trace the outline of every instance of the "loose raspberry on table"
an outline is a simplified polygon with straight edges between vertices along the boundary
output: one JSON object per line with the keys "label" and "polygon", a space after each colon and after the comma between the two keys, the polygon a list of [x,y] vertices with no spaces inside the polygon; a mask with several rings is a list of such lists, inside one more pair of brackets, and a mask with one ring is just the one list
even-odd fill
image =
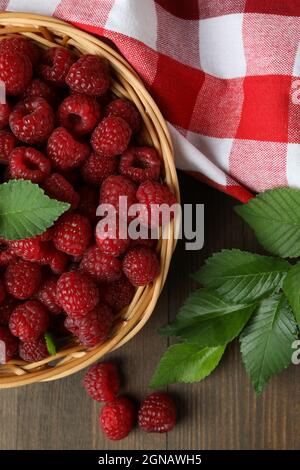
{"label": "loose raspberry on table", "polygon": [[82,317],[92,310],[99,302],[99,291],[95,283],[82,272],[67,272],[61,275],[57,283],[57,288],[56,293],[58,302],[67,314],[76,318]]}
{"label": "loose raspberry on table", "polygon": [[93,132],[91,138],[91,144],[95,152],[99,154],[103,154],[109,157],[113,157],[122,153],[127,149],[132,133],[132,132],[128,124],[122,118],[114,116],[108,116],[103,119],[98,125]]}
{"label": "loose raspberry on table", "polygon": [[95,238],[98,246],[103,253],[111,255],[117,257],[124,253],[128,248],[130,244],[130,240],[127,233],[127,226],[126,229],[126,233],[121,235],[127,237],[123,239],[120,235],[119,224],[118,217],[116,221],[109,219],[105,219],[105,226],[103,222],[101,229],[96,228]]}
{"label": "loose raspberry on table", "polygon": [[89,396],[94,400],[98,402],[109,402],[113,401],[116,397],[119,391],[120,385],[120,379],[117,365],[112,362],[104,362],[93,365],[88,371],[84,377],[83,384]]}
{"label": "loose raspberry on table", "polygon": [[160,175],[161,167],[161,161],[155,149],[151,147],[132,147],[125,151],[122,155],[120,161],[119,167],[119,171],[121,174],[126,176],[138,183],[141,183],[148,180],[158,180]]}
{"label": "loose raspberry on table", "polygon": [[[157,213],[157,218],[155,215],[156,207],[164,204],[170,207],[177,202],[174,193],[166,186],[154,181],[144,181],[139,187],[137,191],[136,196],[139,202],[145,206],[145,210],[141,211],[140,217],[145,225],[156,227],[157,225],[161,225],[163,221],[163,217],[161,212]],[[174,218],[174,213],[170,211],[170,216]]]}
{"label": "loose raspberry on table", "polygon": [[54,47],[46,50],[42,56],[42,62],[38,68],[38,72],[41,77],[47,81],[52,83],[58,86],[64,86],[66,78],[70,68],[76,59],[74,55],[68,49],[61,47]]}
{"label": "loose raspberry on table", "polygon": [[27,299],[33,296],[38,289],[41,279],[41,269],[38,264],[21,259],[17,259],[9,263],[6,270],[4,278],[7,292],[16,298],[22,300]]}
{"label": "loose raspberry on table", "polygon": [[18,340],[11,333],[8,327],[0,327],[0,364],[4,364],[15,357],[17,353],[18,349]]}
{"label": "loose raspberry on table", "polygon": [[9,322],[10,317],[13,311],[17,306],[18,305],[18,301],[14,298],[9,295],[6,295],[5,299],[1,302],[0,307],[0,326],[7,326]]}
{"label": "loose raspberry on table", "polygon": [[[0,129],[3,129],[8,125],[9,121],[9,116],[11,111],[10,107],[8,103],[0,103]],[[0,43],[1,45],[1,41]]]}
{"label": "loose raspberry on table", "polygon": [[135,407],[132,401],[126,397],[119,397],[112,402],[108,403],[100,410],[99,419],[99,423],[100,427],[108,438],[112,440],[120,440],[126,437],[130,432],[134,426],[136,418],[136,412]]}
{"label": "loose raspberry on table", "polygon": [[101,343],[107,339],[110,333],[112,326],[114,317],[111,308],[106,305],[100,302],[95,308],[86,315],[78,320],[78,337],[81,344],[88,348],[93,347]]}
{"label": "loose raspberry on table", "polygon": [[10,127],[15,136],[20,140],[28,144],[39,144],[45,142],[51,133],[54,127],[54,114],[52,108],[44,98],[36,97],[38,98],[28,98],[16,104],[9,118]]}
{"label": "loose raspberry on table", "polygon": [[27,362],[37,362],[42,360],[49,356],[49,353],[47,349],[46,342],[44,336],[40,336],[40,337],[34,340],[25,342],[20,341],[19,346],[19,354],[20,358]]}
{"label": "loose raspberry on table", "polygon": [[101,57],[94,55],[88,54],[86,55],[82,55],[71,67],[67,75],[66,80],[67,84],[73,92],[94,96],[102,96],[109,89],[110,82],[108,70],[108,66]]}
{"label": "loose raspberry on table", "polygon": [[89,245],[92,237],[92,229],[89,220],[83,215],[75,213],[65,213],[58,221],[55,226],[53,240],[54,246],[59,250],[73,256],[81,256]]}
{"label": "loose raspberry on table", "polygon": [[133,103],[129,101],[124,99],[118,98],[109,103],[106,107],[104,113],[105,116],[116,116],[121,118],[127,122],[133,133],[135,133],[139,131],[141,127],[142,121],[140,114],[137,109]]}
{"label": "loose raspberry on table", "polygon": [[132,248],[125,254],[123,261],[123,271],[126,276],[129,280],[134,286],[142,286],[150,283],[158,276],[160,269],[159,261],[154,251],[146,247],[140,246]]}
{"label": "loose raspberry on table", "polygon": [[176,409],[174,401],[167,393],[159,392],[154,392],[147,397],[142,403],[138,415],[138,425],[147,432],[154,432],[163,433],[171,431],[174,427],[176,423]]}
{"label": "loose raspberry on table", "polygon": [[82,167],[82,175],[84,180],[87,184],[91,184],[96,186],[100,186],[107,177],[116,173],[118,165],[118,160],[114,157],[109,157],[92,152],[88,158],[87,158]]}
{"label": "loose raspberry on table", "polygon": [[48,311],[54,315],[59,315],[62,311],[62,309],[58,302],[56,295],[57,282],[57,278],[53,275],[49,275],[42,283],[35,297],[46,307]]}
{"label": "loose raspberry on table", "polygon": [[11,177],[17,179],[23,179],[32,181],[34,183],[41,183],[50,175],[51,171],[51,162],[39,151],[33,148],[29,147],[17,147],[10,153],[9,160],[9,166]]}
{"label": "loose raspberry on table", "polygon": [[96,213],[98,205],[98,192],[95,187],[84,185],[80,187],[79,193],[80,199],[77,211],[88,218],[93,225],[95,224],[97,220]]}
{"label": "loose raspberry on table", "polygon": [[15,96],[22,94],[25,90],[29,83],[32,77],[32,65],[30,60],[27,55],[23,55],[18,52],[12,51],[5,51],[0,54],[0,80],[5,84],[5,88],[6,94],[10,95]]}
{"label": "loose raspberry on table", "polygon": [[100,286],[100,291],[102,300],[108,305],[116,312],[118,312],[129,305],[135,293],[135,288],[128,280],[124,275],[118,280],[111,282],[105,283]]}
{"label": "loose raspberry on table", "polygon": [[15,255],[20,257],[27,261],[34,261],[36,262],[41,261],[47,252],[48,246],[46,242],[41,241],[41,236],[36,237],[28,238],[20,240],[10,241],[9,245],[12,251]]}
{"label": "loose raspberry on table", "polygon": [[55,167],[61,170],[65,170],[77,167],[81,165],[85,159],[89,156],[90,149],[87,143],[77,141],[66,129],[62,127],[58,127],[52,133],[48,140],[47,147],[47,154],[50,159],[53,163]]}
{"label": "loose raspberry on table", "polygon": [[71,209],[75,210],[77,207],[80,199],[79,194],[75,191],[73,187],[61,174],[57,173],[53,173],[43,182],[43,188],[48,196],[57,200],[69,203],[71,205]]}
{"label": "loose raspberry on table", "polygon": [[0,163],[7,164],[8,164],[9,160],[9,156],[15,147],[17,140],[15,136],[9,131],[5,130],[0,130]]}
{"label": "loose raspberry on table", "polygon": [[82,260],[80,264],[80,269],[87,274],[92,278],[98,282],[107,282],[114,281],[118,279],[122,276],[122,264],[119,259],[107,254],[102,253],[98,246],[94,245],[87,250],[84,254]]}
{"label": "loose raspberry on table", "polygon": [[16,307],[11,315],[9,322],[9,326],[10,330],[13,335],[18,337],[22,341],[32,341],[36,339],[43,334],[46,330],[49,324],[49,319],[46,308],[39,302],[34,300],[30,300],[23,303]]}
{"label": "loose raspberry on table", "polygon": [[38,97],[43,98],[52,106],[56,104],[58,99],[58,93],[54,86],[38,78],[35,78],[30,82],[23,95],[23,99],[32,98],[36,98]]}
{"label": "loose raspberry on table", "polygon": [[36,65],[40,57],[41,50],[35,43],[31,41],[24,37],[18,36],[12,36],[4,39],[0,43],[0,54],[4,52],[19,52],[22,56],[24,55],[28,56],[32,64],[32,65]]}
{"label": "loose raspberry on table", "polygon": [[[132,205],[137,203],[136,194],[137,189],[135,184],[128,178],[122,175],[112,175],[107,178],[102,184],[100,191],[100,197],[99,204],[111,204],[116,210],[120,217],[125,219],[127,215],[128,208]],[[120,207],[119,200],[120,196],[125,196],[127,204],[127,209]]]}
{"label": "loose raspberry on table", "polygon": [[95,128],[99,121],[101,114],[100,106],[96,98],[89,96],[73,94],[64,99],[64,100],[60,105],[58,109],[58,116],[59,124],[79,136],[90,133]]}

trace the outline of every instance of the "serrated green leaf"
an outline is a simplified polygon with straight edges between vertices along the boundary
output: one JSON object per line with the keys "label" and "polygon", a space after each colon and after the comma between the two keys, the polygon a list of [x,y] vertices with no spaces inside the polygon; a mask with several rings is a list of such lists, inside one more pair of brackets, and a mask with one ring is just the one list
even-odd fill
{"label": "serrated green leaf", "polygon": [[283,285],[283,290],[291,306],[297,322],[300,329],[300,263],[295,264],[297,265],[292,266],[288,274],[284,280]]}
{"label": "serrated green leaf", "polygon": [[251,315],[256,307],[256,303],[248,304],[238,304],[228,303],[215,292],[208,289],[200,289],[192,293],[181,308],[175,321],[161,329],[161,333],[165,335],[179,337],[190,343],[197,343],[198,347],[213,346],[223,345],[231,341],[237,336],[248,321]]}
{"label": "serrated green leaf", "polygon": [[50,199],[38,185],[26,180],[11,180],[8,182],[0,185],[0,237],[10,240],[16,240],[34,236],[41,234],[55,222],[61,214],[62,214],[71,206],[67,203],[61,202],[54,199]]}
{"label": "serrated green leaf", "polygon": [[161,359],[158,365],[150,384],[150,388],[159,388],[171,383],[180,382],[190,383],[193,382],[197,382],[208,376],[217,366],[225,350],[225,346],[221,346],[210,348],[199,348],[196,344],[179,343],[169,347]]}
{"label": "serrated green leaf", "polygon": [[300,191],[292,188],[277,188],[265,192],[258,195],[242,206],[235,207],[236,211],[250,226],[254,230],[258,240],[262,245],[266,249],[273,254],[278,255],[284,258],[288,257],[292,258],[300,256]]}
{"label": "serrated green leaf", "polygon": [[46,332],[44,336],[45,338],[47,349],[50,355],[55,355],[56,353],[56,347],[53,336],[52,335],[50,332]]}
{"label": "serrated green leaf", "polygon": [[261,393],[264,386],[272,375],[277,373],[288,366],[291,362],[292,354],[292,344],[297,338],[297,326],[292,313],[291,309],[285,296],[282,294],[275,294],[268,298],[262,301],[257,311],[241,335],[240,339],[242,358],[255,390],[257,393]]}
{"label": "serrated green leaf", "polygon": [[276,287],[281,286],[283,280],[291,265],[286,261],[278,258],[263,256],[248,252],[243,252],[237,249],[231,250],[223,250],[207,259],[205,264],[198,273],[192,276],[205,287],[214,288],[223,298],[230,302],[240,303],[245,302],[252,302],[261,298],[265,295],[273,291]]}

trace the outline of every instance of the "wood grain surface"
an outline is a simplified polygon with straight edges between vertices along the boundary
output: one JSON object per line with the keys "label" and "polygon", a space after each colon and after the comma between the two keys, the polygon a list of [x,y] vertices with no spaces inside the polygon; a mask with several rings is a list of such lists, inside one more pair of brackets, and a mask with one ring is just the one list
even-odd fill
{"label": "wood grain surface", "polygon": [[[87,397],[81,383],[84,372],[54,382],[32,385],[17,389],[0,391],[0,449],[172,449],[300,449],[300,367],[292,366],[277,377],[273,378],[261,396],[256,397],[252,390],[241,361],[237,343],[229,347],[221,364],[215,373],[199,384],[170,386],[169,390],[174,394],[180,411],[179,422],[175,429],[167,435],[147,434],[137,428],[124,440],[116,443],[106,440],[98,429],[98,405]],[[233,212],[234,200],[210,188],[204,186],[185,175],[180,175],[183,202],[205,203],[205,247],[199,252],[185,252],[183,243],[179,243],[175,253],[167,283],[152,318],[142,331],[128,344],[110,356],[121,363],[124,374],[124,392],[140,400],[147,392],[147,386],[156,365],[169,341],[157,335],[157,328],[175,315],[185,298],[194,287],[189,275],[197,269],[211,252],[224,248],[234,247],[251,250],[259,249],[252,233]]]}

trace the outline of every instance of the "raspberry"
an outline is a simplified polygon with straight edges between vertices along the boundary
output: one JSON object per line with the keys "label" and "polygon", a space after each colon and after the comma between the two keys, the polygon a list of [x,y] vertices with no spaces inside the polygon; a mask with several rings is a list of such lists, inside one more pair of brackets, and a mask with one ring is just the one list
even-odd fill
{"label": "raspberry", "polygon": [[114,311],[118,312],[129,305],[135,293],[135,289],[133,285],[129,282],[125,276],[116,281],[103,284],[101,287],[101,297],[104,302],[111,307]]}
{"label": "raspberry", "polygon": [[91,277],[95,280],[99,282],[108,282],[116,280],[120,278],[122,274],[122,264],[120,260],[110,255],[102,253],[100,249],[95,245],[87,250],[84,254],[83,258],[80,265],[80,269]]}
{"label": "raspberry", "polygon": [[142,286],[148,284],[154,280],[158,276],[160,269],[159,262],[155,253],[155,252],[148,248],[142,246],[138,246],[130,249],[125,255],[123,262],[123,270],[125,274],[131,283],[136,286]]}
{"label": "raspberry", "polygon": [[23,37],[19,36],[10,36],[12,37],[4,38],[0,43],[0,54],[4,52],[17,52],[22,55],[27,55],[33,65],[37,64],[40,57],[40,50],[38,46],[33,42]]}
{"label": "raspberry", "polygon": [[39,286],[41,279],[41,270],[40,266],[34,263],[30,262],[21,259],[17,259],[9,264],[6,270],[5,277],[5,285],[7,292],[16,298],[21,300],[30,298],[37,290]]}
{"label": "raspberry", "polygon": [[9,162],[10,174],[12,178],[29,180],[35,183],[40,183],[44,181],[50,174],[51,170],[51,164],[49,160],[39,151],[33,148],[29,147],[16,147],[11,153],[9,157]]}
{"label": "raspberry", "polygon": [[54,124],[54,114],[52,109],[45,99],[37,97],[38,98],[28,98],[25,100],[18,103],[14,108],[9,118],[10,127],[15,136],[20,140],[28,144],[39,144],[45,142],[53,130]]}
{"label": "raspberry", "polygon": [[2,281],[0,278],[0,304],[2,303],[5,298],[6,295],[4,286]]}
{"label": "raspberry", "polygon": [[[97,225],[95,238],[98,246],[101,252],[117,257],[124,253],[128,249],[130,242],[126,232],[126,238],[120,238],[119,227],[118,221],[114,222],[115,221],[109,219],[105,225],[101,223],[101,230],[99,230]],[[127,226],[126,231],[127,233]]]}
{"label": "raspberry", "polygon": [[139,113],[137,109],[133,104],[133,103],[127,100],[118,98],[114,100],[106,106],[104,114],[107,116],[114,116],[121,117],[128,124],[132,131],[132,133],[136,133],[140,130],[142,121]]}
{"label": "raspberry", "polygon": [[76,59],[74,55],[67,49],[62,47],[55,47],[47,49],[42,57],[42,62],[38,68],[39,75],[47,81],[59,86],[65,86],[65,80],[70,68]]}
{"label": "raspberry", "polygon": [[82,175],[85,182],[93,185],[100,186],[107,177],[116,173],[118,163],[116,157],[109,157],[101,155],[95,153],[91,153],[87,160],[84,163],[82,167]]}
{"label": "raspberry", "polygon": [[61,104],[58,109],[58,118],[60,125],[79,136],[89,133],[93,130],[99,121],[101,112],[99,104],[96,99],[90,96],[78,95],[74,94],[67,97]]}
{"label": "raspberry", "polygon": [[151,232],[148,233],[148,238],[144,238],[140,237],[134,240],[135,239],[131,239],[130,243],[130,247],[132,248],[136,246],[143,246],[149,248],[154,248],[157,242],[157,239],[151,239]]}
{"label": "raspberry", "polygon": [[120,380],[117,365],[111,362],[105,362],[96,364],[89,368],[88,372],[84,376],[83,384],[89,396],[94,400],[98,402],[111,402],[115,399],[120,387]]}
{"label": "raspberry", "polygon": [[4,364],[13,358],[17,354],[18,346],[18,340],[14,337],[12,335],[7,327],[0,327],[0,364]]}
{"label": "raspberry", "polygon": [[136,417],[136,412],[135,407],[131,400],[126,397],[121,397],[114,400],[114,401],[103,406],[104,407],[100,410],[99,419],[99,424],[101,428],[107,437],[112,440],[120,440],[126,437],[132,429],[134,425]]}
{"label": "raspberry", "polygon": [[120,217],[126,218],[127,214],[126,207],[120,209],[119,200],[119,196],[125,196],[126,198],[128,208],[133,204],[137,203],[136,196],[136,187],[134,183],[129,179],[124,176],[120,175],[112,175],[107,178],[103,183],[100,190],[100,204],[111,204],[116,210]]}
{"label": "raspberry", "polygon": [[98,193],[94,187],[88,186],[82,186],[79,191],[80,201],[78,207],[78,212],[88,218],[92,224],[95,224],[97,219],[96,215],[96,211],[98,206]]}
{"label": "raspberry", "polygon": [[73,187],[61,174],[57,173],[52,173],[46,180],[43,185],[44,190],[49,197],[56,199],[60,201],[66,202],[70,204],[72,209],[76,209],[78,205],[79,201],[79,194],[75,191]]}
{"label": "raspberry", "polygon": [[[9,105],[7,104],[9,103],[0,103],[0,129],[3,129],[8,125],[9,121],[9,117],[11,110]],[[1,45],[1,41],[0,43]]]}
{"label": "raspberry", "polygon": [[101,343],[107,339],[111,330],[113,322],[113,314],[111,308],[104,304],[98,304],[95,309],[90,312],[85,316],[78,321],[78,337],[81,344],[88,348],[93,347]]}
{"label": "raspberry", "polygon": [[9,160],[9,156],[10,154],[13,150],[17,142],[17,140],[13,134],[9,131],[5,130],[0,130],[0,163],[7,164],[8,164]]}
{"label": "raspberry", "polygon": [[19,347],[19,354],[20,358],[27,362],[37,362],[42,360],[49,356],[49,352],[48,352],[44,336],[40,336],[40,337],[34,340],[25,342],[20,342]]}
{"label": "raspberry", "polygon": [[34,261],[36,262],[41,261],[47,252],[47,246],[48,246],[46,242],[42,242],[40,236],[24,239],[20,240],[10,241],[9,245],[14,254],[27,261]]}
{"label": "raspberry", "polygon": [[126,176],[138,183],[143,182],[147,180],[158,180],[160,174],[161,166],[161,162],[155,149],[150,147],[132,147],[122,154],[120,161],[119,167],[119,171],[121,174]]}
{"label": "raspberry", "polygon": [[[151,208],[155,215],[157,209],[159,205],[165,204],[170,207],[177,202],[174,193],[172,193],[168,187],[157,182],[151,181],[144,181],[139,187],[136,196],[139,202],[145,206],[145,210],[142,211],[140,215],[140,219],[142,219],[144,224],[149,226],[156,227],[158,222],[159,225],[161,225],[163,221],[162,212],[157,213],[158,217],[153,217],[153,213],[151,213]],[[175,215],[171,212],[170,215],[172,217]]]}
{"label": "raspberry", "polygon": [[105,117],[95,129],[91,137],[91,143],[93,148],[96,153],[101,154],[112,157],[124,152],[128,146],[131,136],[132,132],[128,124],[122,118],[114,116]]}
{"label": "raspberry", "polygon": [[43,305],[39,301],[30,300],[21,304],[15,308],[10,318],[9,322],[9,326],[10,330],[13,335],[18,337],[22,341],[32,341],[36,339],[43,334],[46,330],[48,326],[49,322],[47,311]]}
{"label": "raspberry", "polygon": [[36,298],[46,307],[48,311],[54,315],[57,315],[61,313],[62,309],[58,303],[56,296],[57,278],[51,275],[44,280],[37,293]]}
{"label": "raspberry", "polygon": [[18,301],[14,298],[10,296],[7,295],[0,305],[0,326],[7,326],[9,322],[10,317],[13,311],[17,306],[18,305]]}
{"label": "raspberry", "polygon": [[20,53],[12,51],[5,51],[0,54],[0,81],[4,82],[6,94],[15,96],[23,93],[31,79],[32,75],[32,65],[30,60],[27,55],[21,55]]}
{"label": "raspberry", "polygon": [[44,98],[49,104],[53,106],[57,102],[58,98],[58,94],[54,87],[50,84],[38,78],[35,78],[30,82],[23,95],[23,99],[32,98],[38,98],[36,97]]}
{"label": "raspberry", "polygon": [[75,213],[67,213],[62,216],[56,224],[54,232],[53,243],[57,249],[70,255],[77,256],[82,255],[89,245],[92,237],[92,229],[89,220],[83,215]]}
{"label": "raspberry", "polygon": [[161,392],[154,392],[147,397],[142,403],[138,415],[138,425],[147,432],[154,432],[163,433],[171,431],[174,427],[176,423],[176,409],[174,401],[168,394]]}
{"label": "raspberry", "polygon": [[72,65],[66,77],[66,82],[73,92],[94,96],[101,96],[108,90],[110,83],[107,64],[99,56],[87,54],[80,57],[75,64]]}
{"label": "raspberry", "polygon": [[0,239],[0,267],[3,266],[7,266],[10,261],[14,260],[15,256],[9,244],[5,241]]}
{"label": "raspberry", "polygon": [[48,140],[47,148],[47,152],[48,156],[56,167],[57,168],[62,170],[66,170],[72,168],[80,166],[83,161],[87,158],[90,152],[89,146],[85,143],[75,140],[72,136],[67,130],[62,127],[58,127],[52,133]]}
{"label": "raspberry", "polygon": [[57,283],[57,288],[56,292],[58,301],[67,314],[76,318],[82,317],[92,310],[98,303],[99,299],[99,292],[95,283],[81,272],[67,272],[62,274]]}
{"label": "raspberry", "polygon": [[46,265],[48,264],[54,274],[60,275],[64,272],[66,267],[68,263],[68,256],[64,253],[58,250],[50,243],[48,247],[47,251],[45,255],[40,261],[41,264]]}
{"label": "raspberry", "polygon": [[67,316],[64,321],[64,325],[67,330],[76,336],[78,336],[79,332],[78,318]]}

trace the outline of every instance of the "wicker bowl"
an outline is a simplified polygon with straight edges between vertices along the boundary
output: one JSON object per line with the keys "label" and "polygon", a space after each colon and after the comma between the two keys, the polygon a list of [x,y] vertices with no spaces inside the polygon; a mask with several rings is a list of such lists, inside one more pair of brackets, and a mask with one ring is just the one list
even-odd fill
{"label": "wicker bowl", "polygon": [[[121,55],[99,39],[76,28],[62,21],[49,17],[20,13],[0,13],[0,40],[9,35],[22,35],[34,41],[44,48],[60,45],[69,48],[78,55],[85,53],[98,54],[109,61],[113,76],[112,85],[112,91],[117,96],[126,98],[132,101],[140,111],[144,124],[143,129],[139,135],[140,143],[153,145],[161,156],[163,162],[165,182],[176,195],[179,202],[179,191],[177,177],[173,159],[173,151],[170,136],[165,122],[157,106],[145,88],[142,82],[136,73]],[[137,334],[149,318],[153,311],[166,279],[172,254],[176,244],[175,238],[177,219],[164,228],[168,235],[160,239],[157,248],[161,266],[160,276],[151,284],[137,289],[134,297],[130,305],[118,315],[110,338],[104,343],[94,348],[89,350],[77,344],[71,336],[59,349],[56,355],[34,363],[27,363],[19,359],[13,360],[6,364],[0,366],[0,388],[15,387],[41,381],[48,381],[58,379],[74,373],[91,364],[109,352],[123,345]]]}

